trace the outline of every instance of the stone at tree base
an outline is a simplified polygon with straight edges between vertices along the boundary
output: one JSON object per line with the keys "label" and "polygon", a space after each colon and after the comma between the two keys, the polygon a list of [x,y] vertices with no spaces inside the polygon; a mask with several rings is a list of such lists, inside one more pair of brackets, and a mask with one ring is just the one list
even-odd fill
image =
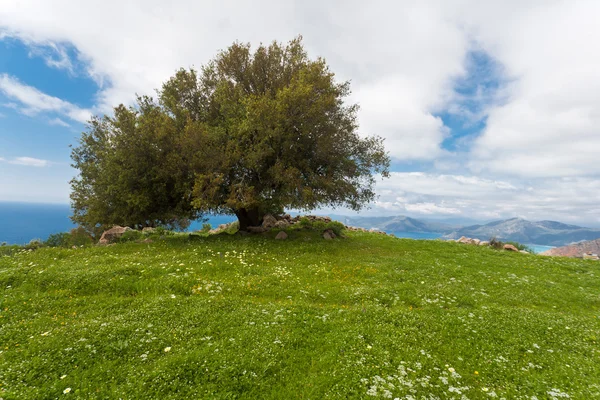
{"label": "stone at tree base", "polygon": [[262,227],[268,230],[269,229],[273,228],[277,222],[277,219],[273,216],[270,214],[268,214],[263,217]]}
{"label": "stone at tree base", "polygon": [[114,227],[104,232],[101,237],[98,243],[104,245],[109,244],[113,242],[119,238],[126,232],[131,230],[132,229],[128,227],[114,226]]}
{"label": "stone at tree base", "polygon": [[503,247],[504,250],[518,252],[519,250],[513,245],[509,244],[505,244]]}
{"label": "stone at tree base", "polygon": [[287,233],[283,231],[281,231],[276,235],[275,239],[278,240],[286,240],[288,237]]}
{"label": "stone at tree base", "polygon": [[336,238],[337,237],[335,233],[330,229],[328,229],[323,232],[323,238],[326,240],[332,240]]}
{"label": "stone at tree base", "polygon": [[283,219],[278,221],[277,221],[274,226],[274,228],[281,229],[285,229],[289,227],[290,225],[290,224],[287,220]]}

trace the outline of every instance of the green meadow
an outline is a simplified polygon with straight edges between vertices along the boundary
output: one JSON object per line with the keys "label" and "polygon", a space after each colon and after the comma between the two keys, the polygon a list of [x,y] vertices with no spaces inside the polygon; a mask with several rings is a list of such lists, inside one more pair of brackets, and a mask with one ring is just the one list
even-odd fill
{"label": "green meadow", "polygon": [[372,233],[346,232],[346,238],[326,241],[317,232],[289,230],[289,240],[275,241],[275,233],[243,236],[223,234],[204,237],[179,234],[155,239],[152,243],[125,243],[108,246],[0,251],[0,397],[4,399],[364,399],[600,399],[600,262],[536,256],[446,242],[404,240]]}

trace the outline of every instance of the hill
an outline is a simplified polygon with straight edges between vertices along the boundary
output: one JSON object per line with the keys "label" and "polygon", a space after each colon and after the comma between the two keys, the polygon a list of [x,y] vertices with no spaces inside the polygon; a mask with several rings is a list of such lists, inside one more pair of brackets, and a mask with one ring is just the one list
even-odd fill
{"label": "hill", "polygon": [[564,258],[539,257],[447,242],[403,240],[376,234],[349,232],[347,238],[327,241],[311,231],[289,231],[288,241],[274,241],[274,233],[244,236],[223,234],[206,237],[168,236],[150,242],[70,249],[44,248],[33,251],[0,249],[0,344],[0,395],[3,399],[106,398],[149,399],[241,399],[402,398],[478,399],[499,398],[513,399],[554,398],[589,399],[600,397],[598,289],[600,285],[597,262]]}
{"label": "hill", "polygon": [[556,256],[573,257],[582,257],[586,253],[600,254],[600,239],[596,239],[598,240],[587,241],[579,243],[572,245],[551,249],[540,254],[542,255]]}
{"label": "hill", "polygon": [[600,238],[600,230],[565,224],[554,221],[530,221],[519,218],[513,218],[511,219],[491,222],[484,225],[475,225],[462,228],[445,236],[445,238],[452,239],[456,239],[463,236],[485,240],[495,237],[501,240],[508,241],[516,241],[522,243],[533,243],[541,245],[556,246],[562,246],[576,242]]}

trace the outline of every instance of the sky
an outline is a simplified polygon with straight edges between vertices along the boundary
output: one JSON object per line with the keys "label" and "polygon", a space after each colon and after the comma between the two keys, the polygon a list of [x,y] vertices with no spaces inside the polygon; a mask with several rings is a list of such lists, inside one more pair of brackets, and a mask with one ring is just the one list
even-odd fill
{"label": "sky", "polygon": [[117,104],[133,104],[136,94],[151,94],[180,67],[200,67],[233,42],[268,43],[274,40],[286,42],[301,34],[310,57],[324,57],[339,81],[351,80],[352,94],[348,101],[359,103],[360,134],[382,136],[392,159],[392,177],[377,182],[378,199],[362,214],[488,220],[517,217],[533,220],[549,219],[590,226],[600,226],[600,23],[600,1],[517,0],[493,1],[470,0],[326,1],[258,0],[253,2],[176,0],[169,2],[150,0],[113,1],[27,0],[0,0],[0,201],[69,203],[69,180],[78,172],[70,167],[70,152],[90,116],[108,114]]}

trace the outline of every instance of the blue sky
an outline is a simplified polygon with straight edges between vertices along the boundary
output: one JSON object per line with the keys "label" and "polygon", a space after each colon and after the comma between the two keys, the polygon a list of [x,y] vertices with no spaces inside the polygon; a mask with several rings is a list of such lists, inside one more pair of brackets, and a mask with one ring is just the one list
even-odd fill
{"label": "blue sky", "polygon": [[359,117],[363,133],[383,136],[393,161],[391,178],[378,184],[379,199],[365,214],[402,214],[420,217],[461,217],[485,220],[518,216],[530,219],[553,219],[590,225],[600,225],[600,165],[596,161],[600,148],[600,72],[599,31],[593,18],[600,10],[597,1],[502,2],[483,4],[472,0],[375,2],[366,7],[355,1],[322,3],[264,0],[259,8],[244,3],[208,2],[201,6],[190,1],[178,0],[165,9],[160,2],[131,1],[116,18],[110,11],[121,3],[92,1],[80,4],[66,1],[7,0],[0,10],[0,200],[68,203],[69,181],[77,172],[70,168],[70,145],[75,144],[89,116],[107,113],[118,103],[132,104],[136,94],[150,94],[179,67],[200,66],[235,40],[252,42],[286,41],[300,33],[311,56],[324,56],[339,79],[352,80],[352,100],[362,105]]}

